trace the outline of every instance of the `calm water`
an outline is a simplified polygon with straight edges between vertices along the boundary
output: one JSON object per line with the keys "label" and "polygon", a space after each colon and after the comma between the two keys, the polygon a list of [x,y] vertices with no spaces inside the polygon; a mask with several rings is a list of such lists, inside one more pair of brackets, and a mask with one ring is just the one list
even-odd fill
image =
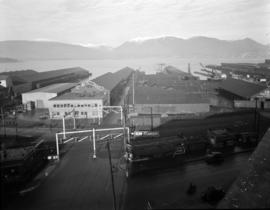
{"label": "calm water", "polygon": [[156,72],[160,68],[159,64],[163,63],[166,65],[172,65],[186,72],[188,68],[188,63],[190,63],[192,72],[198,71],[201,69],[200,64],[201,63],[205,65],[208,64],[219,64],[222,62],[244,62],[255,63],[264,62],[264,59],[255,59],[251,60],[245,59],[191,59],[185,59],[174,57],[170,57],[168,58],[154,58],[132,59],[117,59],[95,60],[32,60],[15,63],[0,63],[0,72],[9,71],[32,69],[40,72],[45,71],[79,66],[86,69],[93,74],[93,78],[103,74],[107,72],[114,72],[124,67],[128,66],[134,69],[139,69],[146,72],[147,74]]}

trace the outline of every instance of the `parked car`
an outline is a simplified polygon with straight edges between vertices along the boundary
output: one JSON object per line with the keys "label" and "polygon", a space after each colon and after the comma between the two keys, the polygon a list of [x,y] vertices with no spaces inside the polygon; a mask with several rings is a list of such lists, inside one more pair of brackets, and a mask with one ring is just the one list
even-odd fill
{"label": "parked car", "polygon": [[209,164],[219,164],[223,162],[224,160],[223,154],[220,152],[212,152],[208,154],[207,153],[205,161]]}

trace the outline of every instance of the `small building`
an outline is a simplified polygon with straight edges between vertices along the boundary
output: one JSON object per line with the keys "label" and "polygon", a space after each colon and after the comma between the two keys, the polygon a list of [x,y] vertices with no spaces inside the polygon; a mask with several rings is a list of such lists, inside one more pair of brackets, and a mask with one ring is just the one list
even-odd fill
{"label": "small building", "polygon": [[[253,108],[257,107],[266,108],[270,107],[270,103],[267,101],[270,100],[270,88],[265,85],[253,83],[237,79],[228,78],[228,79],[222,81],[218,89],[219,94],[231,101],[233,107],[236,108]],[[257,102],[258,100],[257,105],[256,104],[256,100]]]}
{"label": "small building", "polygon": [[72,90],[71,92],[54,97],[49,100],[49,107],[50,118],[56,119],[66,117],[87,118],[94,119],[99,118],[99,119],[103,118],[103,112],[102,110],[103,106],[109,105],[110,92],[102,87],[101,87],[90,81],[86,81],[88,82],[83,83]]}
{"label": "small building", "polygon": [[35,108],[49,108],[49,100],[54,97],[59,96],[67,92],[68,92],[78,84],[76,83],[58,83],[60,84],[55,84],[41,88],[33,90],[29,92],[25,93],[22,94],[22,102],[23,104],[34,103]]}

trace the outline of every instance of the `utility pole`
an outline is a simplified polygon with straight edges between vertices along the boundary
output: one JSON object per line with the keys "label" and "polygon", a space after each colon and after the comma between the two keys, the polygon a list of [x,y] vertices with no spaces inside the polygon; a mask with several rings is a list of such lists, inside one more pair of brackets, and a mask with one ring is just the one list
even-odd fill
{"label": "utility pole", "polygon": [[17,113],[15,108],[15,138],[17,141]]}
{"label": "utility pole", "polygon": [[4,137],[6,137],[6,131],[5,122],[5,118],[4,114],[3,107],[1,107],[1,112],[2,120],[2,124],[4,133]]}
{"label": "utility pole", "polygon": [[151,131],[153,131],[153,118],[152,107],[150,107],[151,117]]}
{"label": "utility pole", "polygon": [[[112,189],[113,194],[114,210],[118,209],[117,208],[116,203],[116,197],[115,192],[114,181],[113,172],[112,165],[111,156],[110,143],[108,139],[107,142],[107,146],[109,158],[110,170],[111,175]],[[112,137],[111,135],[111,139],[112,141]]]}
{"label": "utility pole", "polygon": [[255,99],[255,107],[254,120],[254,129],[256,133],[257,131],[257,102],[258,98],[256,96]]}
{"label": "utility pole", "polygon": [[135,84],[134,79],[134,71],[133,74],[133,92],[132,90],[133,94],[133,107],[135,103],[135,91],[134,84],[135,86],[134,82]]}

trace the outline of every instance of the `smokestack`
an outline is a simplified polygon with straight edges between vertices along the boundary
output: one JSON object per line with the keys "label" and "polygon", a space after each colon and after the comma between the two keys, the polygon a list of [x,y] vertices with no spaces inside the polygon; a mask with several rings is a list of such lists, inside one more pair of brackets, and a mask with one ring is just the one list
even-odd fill
{"label": "smokestack", "polygon": [[190,63],[188,63],[188,73],[191,75]]}

